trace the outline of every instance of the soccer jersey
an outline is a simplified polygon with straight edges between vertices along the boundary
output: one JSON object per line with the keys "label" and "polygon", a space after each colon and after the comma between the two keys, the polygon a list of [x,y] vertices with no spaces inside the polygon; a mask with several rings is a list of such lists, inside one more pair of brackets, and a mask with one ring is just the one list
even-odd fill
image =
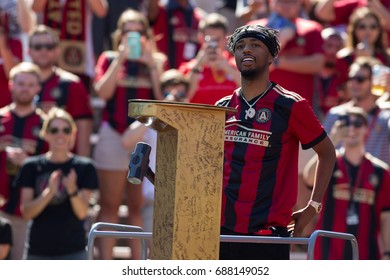
{"label": "soccer jersey", "polygon": [[14,215],[21,216],[20,205],[20,200],[19,196],[20,190],[13,185],[14,179],[19,167],[18,167],[7,160],[6,147],[16,147],[21,148],[29,155],[37,154],[47,150],[47,146],[39,137],[39,133],[42,123],[41,115],[35,112],[23,117],[20,117],[13,113],[8,106],[0,109],[0,166],[3,166],[0,169],[0,196],[7,200],[7,203],[0,208],[3,211],[9,214]]}
{"label": "soccer jersey", "polygon": [[53,107],[56,106],[66,110],[75,120],[89,118],[87,119],[92,119],[92,111],[89,100],[89,95],[86,88],[80,79],[75,75],[57,67],[52,76],[47,80],[43,82],[42,89],[40,93],[39,92],[38,106],[47,112]]}
{"label": "soccer jersey", "polygon": [[[380,259],[379,248],[377,239],[380,227],[380,215],[382,211],[390,211],[390,173],[386,170],[387,166],[382,162],[367,153],[359,167],[355,167],[351,164],[339,153],[327,192],[324,197],[324,207],[318,220],[317,229],[348,233],[353,234],[357,239],[359,246],[359,259]],[[320,238],[315,249],[315,259],[351,259],[352,251],[349,241],[331,238]]]}
{"label": "soccer jersey", "polygon": [[291,219],[291,210],[296,203],[297,191],[298,157],[299,141],[305,149],[311,148],[326,137],[326,133],[306,100],[299,95],[273,83],[271,88],[256,102],[256,98],[249,101],[256,113],[251,117],[249,106],[240,94],[240,89],[236,90],[233,95],[220,100],[217,105],[236,108],[239,112],[227,114],[225,133],[225,151],[224,156],[223,179],[222,211],[221,226],[238,233],[252,233],[264,226],[287,226]]}
{"label": "soccer jersey", "polygon": [[197,37],[198,31],[198,25],[202,16],[197,8],[190,6],[186,9],[180,7],[175,3],[171,3],[166,6],[160,7],[157,19],[153,24],[153,31],[156,38],[158,38],[157,42],[157,46],[160,51],[167,55],[168,58],[169,68],[178,68],[184,62],[193,59],[196,55],[199,49],[199,45]]}
{"label": "soccer jersey", "polygon": [[[114,95],[107,101],[105,109],[103,113],[102,119],[110,124],[110,126],[122,134],[126,129],[135,119],[128,117],[128,100],[133,99],[154,99],[152,84],[149,68],[144,64],[133,61],[126,61],[118,75],[117,84]],[[96,69],[96,75],[95,82],[99,81],[107,71],[111,63],[118,53],[111,51],[106,51],[99,57]]]}

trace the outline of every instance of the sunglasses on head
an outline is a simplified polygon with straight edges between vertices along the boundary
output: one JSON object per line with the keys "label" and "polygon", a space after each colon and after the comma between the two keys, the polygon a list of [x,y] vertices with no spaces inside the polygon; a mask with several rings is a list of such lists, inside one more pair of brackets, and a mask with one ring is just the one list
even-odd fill
{"label": "sunglasses on head", "polygon": [[48,43],[47,44],[41,43],[43,44],[35,44],[30,46],[31,49],[38,50],[38,51],[44,49],[48,50],[52,50],[56,48],[57,46],[57,44],[55,43],[50,43],[52,44]]}
{"label": "sunglasses on head", "polygon": [[67,135],[71,134],[72,131],[70,127],[66,127],[62,129],[62,130],[56,127],[51,127],[47,129],[48,133],[55,135],[59,133],[61,130],[62,132],[62,133]]}
{"label": "sunglasses on head", "polygon": [[347,78],[351,81],[356,81],[357,83],[361,83],[365,82],[365,81],[370,79],[370,77],[360,76],[355,76]]}
{"label": "sunglasses on head", "polygon": [[359,24],[358,26],[357,24],[357,29],[362,30],[364,30],[369,29],[374,30],[378,28],[378,25],[376,24],[372,24],[368,25],[364,24]]}

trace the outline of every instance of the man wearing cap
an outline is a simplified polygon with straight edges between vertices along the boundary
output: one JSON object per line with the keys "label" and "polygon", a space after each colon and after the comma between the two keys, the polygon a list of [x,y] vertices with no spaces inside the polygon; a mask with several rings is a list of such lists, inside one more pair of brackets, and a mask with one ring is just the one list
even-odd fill
{"label": "man wearing cap", "polygon": [[[238,69],[241,73],[241,86],[233,94],[218,101],[216,105],[236,108],[237,112],[228,114],[226,118],[221,227],[221,234],[236,235],[278,236],[286,237],[291,235],[286,227],[292,222],[295,236],[300,236],[303,229],[321,209],[321,202],[330,178],[335,159],[335,151],[332,143],[306,100],[296,93],[283,88],[269,79],[269,67],[277,56],[280,48],[276,30],[258,25],[251,25],[238,28],[228,39],[228,48],[234,55]],[[277,244],[220,242],[220,259],[289,259],[289,244]],[[310,200],[306,206],[292,214],[292,210],[297,200],[297,172],[299,141],[304,149],[313,148],[319,159],[317,169],[322,170],[317,174]]]}
{"label": "man wearing cap", "polygon": [[[359,260],[390,259],[390,175],[387,164],[365,151],[365,139],[369,131],[369,125],[367,113],[361,107],[349,107],[341,119],[337,121],[342,140],[342,148],[337,150],[337,158],[332,177],[327,191],[324,197],[324,208],[318,220],[317,228],[332,231],[349,233],[355,236],[359,245]],[[326,238],[321,238],[315,248],[314,259],[352,259],[351,243],[346,240],[341,240]],[[314,157],[305,168],[304,173],[305,182],[308,186],[313,185],[316,159]],[[380,243],[378,237],[382,238]]]}

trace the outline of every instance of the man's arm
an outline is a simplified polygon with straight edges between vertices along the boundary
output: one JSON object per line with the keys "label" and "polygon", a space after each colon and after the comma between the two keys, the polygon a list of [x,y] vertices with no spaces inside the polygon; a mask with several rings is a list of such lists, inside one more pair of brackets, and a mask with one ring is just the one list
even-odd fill
{"label": "man's arm", "polygon": [[335,149],[333,144],[329,137],[326,137],[325,139],[313,147],[318,157],[318,161],[315,174],[315,179],[311,199],[318,202],[321,202],[328,186],[334,167],[336,158]]}
{"label": "man's arm", "polygon": [[283,55],[279,56],[277,68],[284,70],[290,71],[303,74],[312,74],[319,73],[322,68],[324,61],[324,55],[319,53],[306,56],[296,56],[292,57]]}
{"label": "man's arm", "polygon": [[331,22],[335,20],[334,0],[320,0],[315,7],[314,12],[315,16],[319,19],[326,22]]}
{"label": "man's arm", "polygon": [[97,17],[101,17],[101,18],[106,16],[108,12],[109,5],[107,1],[108,0],[88,0],[88,4],[90,7],[92,11]]}
{"label": "man's arm", "polygon": [[[316,166],[316,170],[314,178],[314,184],[311,196],[311,200],[318,202],[322,202],[322,200],[327,188],[333,171],[336,158],[335,151],[333,144],[328,136],[319,143],[313,147],[314,150],[317,154],[318,158],[318,162]],[[316,214],[315,209],[310,206],[306,206],[306,207],[293,213],[292,219],[295,223],[294,230],[294,236],[301,236],[304,228]]]}

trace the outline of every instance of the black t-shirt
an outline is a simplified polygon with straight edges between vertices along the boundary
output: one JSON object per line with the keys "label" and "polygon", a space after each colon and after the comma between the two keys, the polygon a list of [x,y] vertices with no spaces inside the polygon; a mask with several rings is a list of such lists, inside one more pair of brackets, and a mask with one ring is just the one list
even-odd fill
{"label": "black t-shirt", "polygon": [[[60,183],[58,193],[49,204],[38,216],[34,218],[31,228],[29,240],[29,254],[42,255],[59,255],[73,253],[84,249],[86,244],[86,233],[83,220],[79,220],[74,214],[68,194],[64,185]],[[39,155],[28,159],[22,167],[17,177],[16,181],[18,187],[27,188],[32,188],[34,191],[34,198],[38,197],[46,187],[51,173],[56,170],[60,170],[66,176],[73,167],[77,175],[77,185],[79,190],[84,189],[89,189],[93,190],[98,188],[98,179],[96,170],[91,160],[85,157],[74,156],[65,163],[55,163],[48,161],[44,155]]]}
{"label": "black t-shirt", "polygon": [[[12,246],[12,231],[10,223],[6,220],[0,217],[0,244],[5,245],[3,244],[8,244]],[[9,253],[5,259],[10,259],[10,255]]]}

